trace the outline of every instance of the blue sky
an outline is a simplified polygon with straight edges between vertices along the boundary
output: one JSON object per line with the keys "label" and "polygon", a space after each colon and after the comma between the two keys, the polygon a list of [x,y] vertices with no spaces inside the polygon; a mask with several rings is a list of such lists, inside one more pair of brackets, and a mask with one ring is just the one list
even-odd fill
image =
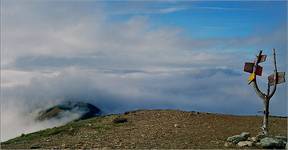
{"label": "blue sky", "polygon": [[[286,21],[282,19],[286,17],[286,1],[272,2],[238,2],[216,2],[206,1],[202,2],[192,1],[191,2],[169,3],[145,3],[140,6],[143,12],[139,11],[138,13],[151,18],[151,22],[156,26],[161,26],[166,25],[175,26],[184,29],[186,34],[190,36],[199,38],[240,37],[247,36],[255,34],[255,30],[259,32],[268,32],[286,23]],[[136,7],[134,12],[132,11],[126,13],[110,15],[114,19],[127,19],[135,14],[138,8]],[[110,5],[110,1],[105,8],[113,11],[114,7],[122,9],[123,5],[130,8],[129,4],[117,3]],[[169,13],[153,13],[153,9],[170,9],[176,11]],[[145,13],[144,9],[150,9],[151,13],[147,12]]]}
{"label": "blue sky", "polygon": [[[42,124],[33,122],[33,114],[39,110],[67,100],[75,100],[89,102],[99,107],[106,113],[117,113],[137,109],[174,109],[242,115],[256,115],[258,111],[262,109],[262,103],[253,90],[247,83],[248,74],[242,71],[244,62],[253,61],[259,50],[263,49],[268,56],[267,62],[263,63],[264,69],[263,76],[258,80],[262,90],[266,89],[267,76],[272,72],[271,55],[272,48],[277,48],[278,71],[285,71],[287,60],[287,2],[283,1],[274,2],[270,1],[240,2],[224,1],[220,2],[202,1],[67,1],[1,0],[1,126],[3,133],[0,138],[8,139],[24,132],[30,132],[64,123],[55,122]],[[287,115],[287,94],[286,84],[281,84],[271,102],[271,115]]]}

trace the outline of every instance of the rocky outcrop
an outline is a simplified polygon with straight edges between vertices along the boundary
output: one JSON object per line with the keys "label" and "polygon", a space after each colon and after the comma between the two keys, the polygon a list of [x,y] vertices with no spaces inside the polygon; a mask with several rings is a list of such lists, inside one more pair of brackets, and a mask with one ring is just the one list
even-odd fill
{"label": "rocky outcrop", "polygon": [[242,147],[250,147],[255,146],[259,148],[278,149],[284,149],[286,145],[287,148],[287,137],[283,136],[268,137],[264,135],[261,134],[254,137],[250,137],[250,133],[246,132],[243,132],[243,133],[229,137],[228,137],[226,141],[228,141],[223,145],[226,147],[231,147],[235,146]]}
{"label": "rocky outcrop", "polygon": [[66,101],[66,102],[56,105],[40,112],[36,119],[36,120],[41,121],[53,119],[60,119],[69,116],[69,114],[78,114],[80,118],[76,118],[81,120],[83,119],[87,119],[101,114],[101,110],[95,106],[89,103],[79,102]]}

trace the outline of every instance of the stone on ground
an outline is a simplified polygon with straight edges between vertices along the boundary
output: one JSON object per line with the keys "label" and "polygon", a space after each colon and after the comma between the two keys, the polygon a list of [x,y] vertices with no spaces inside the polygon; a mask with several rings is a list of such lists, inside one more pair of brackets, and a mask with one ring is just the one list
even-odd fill
{"label": "stone on ground", "polygon": [[235,144],[240,143],[238,142],[247,140],[250,135],[250,133],[246,132],[244,132],[239,135],[235,135],[227,138],[227,141],[232,143]]}
{"label": "stone on ground", "polygon": [[250,137],[250,133],[248,132],[243,132],[239,135],[245,137],[246,138]]}
{"label": "stone on ground", "polygon": [[227,141],[232,143],[236,144],[241,141],[246,141],[244,140],[248,139],[240,135],[235,135],[231,137],[229,137],[228,136]]}
{"label": "stone on ground", "polygon": [[286,141],[280,139],[268,137],[264,138],[260,140],[261,147],[266,148],[273,149],[275,148],[284,149],[286,145]]}
{"label": "stone on ground", "polygon": [[258,142],[262,139],[268,136],[261,134],[259,134],[255,137],[257,142]]}
{"label": "stone on ground", "polygon": [[240,147],[245,147],[246,146],[250,147],[253,146],[253,142],[249,141],[240,141],[237,145]]}
{"label": "stone on ground", "polygon": [[287,144],[287,137],[283,136],[275,136],[276,139],[282,140],[286,142]]}
{"label": "stone on ground", "polygon": [[233,146],[233,143],[229,142],[225,142],[224,145],[225,147],[229,147]]}

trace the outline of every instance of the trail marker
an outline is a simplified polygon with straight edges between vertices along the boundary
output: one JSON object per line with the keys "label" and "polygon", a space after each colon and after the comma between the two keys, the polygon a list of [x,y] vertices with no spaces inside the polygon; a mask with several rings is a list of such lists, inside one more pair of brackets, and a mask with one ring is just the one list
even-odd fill
{"label": "trail marker", "polygon": [[[259,88],[256,81],[257,76],[261,76],[262,74],[263,67],[259,66],[258,64],[266,61],[267,55],[262,55],[262,49],[256,57],[256,61],[255,59],[254,63],[248,62],[245,63],[244,67],[244,71],[250,73],[251,73],[248,79],[248,84],[252,84],[253,87],[256,92],[257,95],[263,100],[264,104],[263,118],[262,133],[265,135],[269,134],[268,133],[268,127],[269,107],[269,102],[273,95],[275,94],[277,85],[285,82],[285,72],[277,72],[276,57],[275,49],[273,49],[273,59],[274,69],[274,73],[269,76],[268,77],[267,89],[267,93],[262,92]],[[272,86],[273,88],[270,92],[270,88]]]}

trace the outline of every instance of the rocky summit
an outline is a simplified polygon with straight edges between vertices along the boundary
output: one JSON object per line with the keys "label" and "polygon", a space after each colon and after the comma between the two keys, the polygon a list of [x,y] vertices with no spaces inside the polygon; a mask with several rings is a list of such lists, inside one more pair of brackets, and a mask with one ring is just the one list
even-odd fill
{"label": "rocky summit", "polygon": [[[245,148],[246,145],[250,149],[258,148],[252,141],[259,132],[262,121],[262,117],[258,116],[240,116],[217,114],[198,112],[189,112],[174,110],[143,110],[139,111],[133,111],[122,114],[116,114],[94,117],[83,120],[73,121],[63,126],[52,128],[29,134],[26,134],[0,144],[3,149],[89,149],[99,148],[108,149],[204,149]],[[276,136],[279,139],[285,139],[287,132],[287,117],[269,117],[270,124],[269,133]],[[241,138],[237,144],[229,143],[225,144],[227,137],[239,134]],[[274,141],[261,140],[266,143]],[[261,139],[259,137],[259,144]]]}
{"label": "rocky summit", "polygon": [[87,119],[101,114],[101,110],[97,107],[89,103],[82,102],[66,101],[62,103],[49,108],[40,112],[36,119],[36,120],[40,121],[52,119],[60,119],[67,116],[68,115],[74,113],[72,114],[76,114],[80,117],[77,119]]}

